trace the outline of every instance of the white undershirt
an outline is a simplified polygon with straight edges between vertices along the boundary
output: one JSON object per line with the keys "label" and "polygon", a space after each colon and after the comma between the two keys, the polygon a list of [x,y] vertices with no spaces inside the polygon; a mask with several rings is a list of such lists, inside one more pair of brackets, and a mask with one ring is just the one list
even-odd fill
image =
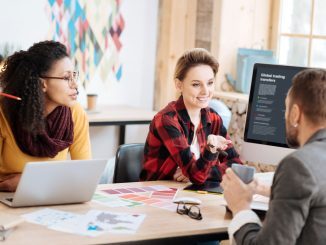
{"label": "white undershirt", "polygon": [[193,140],[190,146],[190,149],[191,151],[194,155],[197,161],[198,158],[199,160],[200,154],[200,149],[199,144],[197,140],[197,135],[196,130],[197,132],[197,126],[194,131],[194,135]]}

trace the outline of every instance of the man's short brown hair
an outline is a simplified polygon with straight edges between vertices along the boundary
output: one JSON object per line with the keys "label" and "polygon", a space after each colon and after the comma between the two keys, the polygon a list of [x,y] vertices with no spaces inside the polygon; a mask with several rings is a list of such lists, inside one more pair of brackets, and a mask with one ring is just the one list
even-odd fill
{"label": "man's short brown hair", "polygon": [[315,124],[326,123],[326,70],[322,69],[305,69],[294,76],[291,89],[289,92],[290,98],[290,105],[297,103],[300,107],[305,115],[311,122]]}

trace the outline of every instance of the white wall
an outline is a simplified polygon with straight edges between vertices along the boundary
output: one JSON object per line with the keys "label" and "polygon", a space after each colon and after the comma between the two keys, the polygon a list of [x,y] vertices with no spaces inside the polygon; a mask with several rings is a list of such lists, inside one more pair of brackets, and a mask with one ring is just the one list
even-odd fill
{"label": "white wall", "polygon": [[[145,108],[152,109],[153,105],[154,79],[156,51],[157,17],[158,19],[158,0],[122,0],[121,11],[125,21],[125,28],[121,35],[122,48],[120,54],[120,60],[123,65],[123,72],[121,81],[117,83],[103,84],[105,83],[93,81],[97,86],[96,90],[100,92],[98,99],[99,104],[123,104]],[[45,11],[47,0],[34,0],[30,1],[22,0],[0,0],[0,7],[1,11],[0,18],[1,27],[0,36],[0,46],[6,43],[10,43],[19,48],[26,49],[34,43],[46,39],[49,29],[49,21]],[[93,155],[96,158],[108,158],[114,155],[117,148],[118,140],[117,127],[107,126],[109,127],[93,127],[90,129]],[[144,126],[128,126],[126,132],[126,142],[144,142],[148,131],[148,125]],[[82,104],[85,105],[85,91],[80,98]]]}
{"label": "white wall", "polygon": [[[113,87],[109,94],[109,100],[110,104],[117,104],[126,103],[130,105],[145,107],[152,109],[153,103],[154,80],[154,76],[156,53],[156,37],[157,29],[158,7],[158,0],[153,1],[143,0],[123,0],[121,7],[121,11],[126,21],[126,25],[121,37],[121,41],[123,45],[121,52],[120,58],[124,66],[123,77],[120,84]],[[128,83],[128,87],[124,86]]]}
{"label": "white wall", "polygon": [[[151,1],[145,0],[123,0],[121,8],[122,14],[125,19],[126,25],[121,37],[121,41],[123,45],[120,58],[123,65],[123,76],[121,81],[113,86],[105,89],[107,92],[107,97],[99,96],[99,104],[123,104],[151,109],[153,108],[154,80],[155,71],[156,47],[157,22],[158,12],[158,0]],[[118,127],[92,127],[90,131],[91,133],[92,148],[94,157],[105,158],[114,156],[118,145]],[[148,125],[136,126],[138,125],[132,125],[127,127],[126,132],[126,143],[130,143],[145,142],[148,130]]]}
{"label": "white wall", "polygon": [[34,0],[30,1],[18,0],[0,0],[0,11],[1,9],[0,20],[1,25],[0,32],[0,45],[3,45],[5,43],[9,43],[21,49],[26,49],[30,46],[35,42],[42,40],[46,37],[49,27],[49,23],[44,7],[47,2],[46,0]]}

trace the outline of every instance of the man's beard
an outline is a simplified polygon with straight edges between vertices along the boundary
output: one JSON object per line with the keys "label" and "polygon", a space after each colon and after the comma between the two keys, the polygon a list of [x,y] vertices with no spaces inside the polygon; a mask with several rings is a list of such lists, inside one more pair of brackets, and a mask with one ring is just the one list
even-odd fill
{"label": "man's beard", "polygon": [[297,148],[301,145],[300,144],[298,140],[298,128],[291,126],[287,123],[286,128],[286,137],[287,145],[291,148]]}

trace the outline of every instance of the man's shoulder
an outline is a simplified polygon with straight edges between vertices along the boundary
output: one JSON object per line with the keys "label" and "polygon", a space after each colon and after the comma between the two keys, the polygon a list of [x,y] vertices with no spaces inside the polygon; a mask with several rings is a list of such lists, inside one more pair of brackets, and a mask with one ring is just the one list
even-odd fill
{"label": "man's shoulder", "polygon": [[291,185],[290,180],[298,179],[299,182],[307,178],[317,180],[326,178],[326,157],[321,150],[318,145],[311,144],[301,148],[285,157],[280,163],[277,169],[275,174],[278,178],[282,178],[287,179],[288,184]]}
{"label": "man's shoulder", "polygon": [[300,165],[304,166],[305,168],[307,164],[308,166],[308,162],[303,159],[308,158],[309,158],[310,153],[305,149],[301,148],[291,153],[282,159],[280,163],[279,164],[278,168],[283,168],[283,169],[287,168],[294,169]]}
{"label": "man's shoulder", "polygon": [[316,141],[306,145],[290,154],[281,161],[283,162],[287,162],[296,161],[296,162],[307,166],[310,167],[313,165],[322,165],[320,166],[326,169],[326,164],[324,164],[326,161],[326,156],[324,153],[324,151],[326,147],[326,142]]}

